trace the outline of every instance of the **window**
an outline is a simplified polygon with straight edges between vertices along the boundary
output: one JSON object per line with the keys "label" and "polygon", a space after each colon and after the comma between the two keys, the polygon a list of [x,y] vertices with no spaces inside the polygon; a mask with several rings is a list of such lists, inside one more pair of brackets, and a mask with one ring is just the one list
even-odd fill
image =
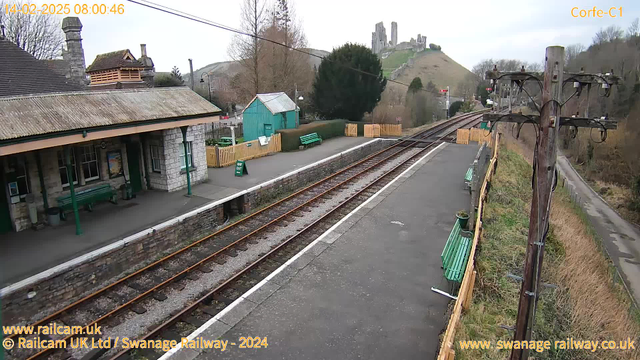
{"label": "window", "polygon": [[12,171],[7,174],[8,178],[9,195],[13,197],[19,195],[20,201],[24,201],[26,195],[31,192],[27,170],[27,165],[23,158],[11,157],[9,160],[9,165]]}
{"label": "window", "polygon": [[[160,146],[155,145],[151,145],[150,147],[150,151],[151,163],[152,171],[160,173],[161,171],[162,149]],[[182,145],[180,145],[183,149],[181,153],[182,155],[184,152],[184,145],[180,144]],[[184,163],[184,158],[182,157],[183,165]]]}
{"label": "window", "polygon": [[[63,187],[69,186],[69,182],[66,165],[65,163],[63,151],[58,151],[58,162],[59,170],[61,181]],[[76,165],[75,152],[71,151],[71,163],[73,171],[72,170],[73,183],[76,184],[78,183]]]}
{"label": "window", "polygon": [[81,166],[85,181],[89,181],[99,179],[98,158],[95,149],[94,145],[87,145],[85,146],[81,146],[80,149]]}
{"label": "window", "polygon": [[[185,162],[185,156],[184,152],[185,148],[184,143],[180,143],[179,148],[180,146],[180,153],[181,169],[186,169]],[[192,144],[191,142],[187,142],[187,153],[190,169],[193,165],[192,148],[191,146]]]}

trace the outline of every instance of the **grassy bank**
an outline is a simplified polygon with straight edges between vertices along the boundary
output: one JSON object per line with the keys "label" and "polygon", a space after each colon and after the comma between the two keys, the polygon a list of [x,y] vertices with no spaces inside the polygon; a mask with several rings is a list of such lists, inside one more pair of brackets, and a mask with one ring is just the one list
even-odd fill
{"label": "grassy bank", "polygon": [[[557,285],[543,289],[539,302],[533,340],[564,340],[571,337],[577,340],[615,340],[637,339],[639,333],[637,320],[630,310],[631,305],[621,285],[613,280],[613,269],[600,247],[599,242],[579,208],[572,204],[566,191],[560,187],[554,193],[551,217],[551,226],[545,248],[542,282]],[[484,215],[484,231],[477,256],[477,275],[472,306],[463,316],[456,337],[456,359],[504,359],[508,357],[509,351],[495,349],[475,350],[460,350],[458,340],[505,340],[512,340],[513,333],[500,326],[515,326],[520,283],[507,277],[508,273],[521,275],[528,232],[532,169],[530,163],[518,153],[518,147],[504,146],[500,149],[499,161]],[[586,350],[564,350],[552,349],[538,353],[530,353],[538,359],[637,359],[640,354],[637,350],[598,350],[594,352]]]}

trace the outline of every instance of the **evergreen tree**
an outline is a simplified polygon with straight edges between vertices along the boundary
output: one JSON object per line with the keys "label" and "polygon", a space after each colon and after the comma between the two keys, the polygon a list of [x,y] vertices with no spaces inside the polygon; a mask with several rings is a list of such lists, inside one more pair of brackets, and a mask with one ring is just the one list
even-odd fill
{"label": "evergreen tree", "polygon": [[380,59],[365,46],[348,43],[335,50],[321,61],[313,86],[312,101],[317,112],[324,117],[329,119],[342,118],[360,122],[365,112],[371,112],[380,99],[387,82],[382,73],[382,65]]}
{"label": "evergreen tree", "polygon": [[415,77],[411,82],[408,89],[409,92],[415,93],[420,90],[424,88],[423,87],[421,79],[419,77]]}
{"label": "evergreen tree", "polygon": [[174,66],[172,69],[171,74],[170,72],[171,77],[178,81],[181,84],[185,83],[184,82],[181,74],[180,71],[177,66]]}

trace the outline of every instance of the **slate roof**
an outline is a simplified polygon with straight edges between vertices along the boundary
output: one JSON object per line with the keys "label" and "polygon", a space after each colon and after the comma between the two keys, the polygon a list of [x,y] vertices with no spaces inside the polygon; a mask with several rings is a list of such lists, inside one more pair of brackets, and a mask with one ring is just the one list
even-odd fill
{"label": "slate roof", "polygon": [[296,107],[295,103],[283,92],[276,92],[278,93],[273,93],[257,94],[254,98],[245,108],[245,109],[249,107],[253,102],[256,98],[260,100],[270,112],[274,115],[278,113],[286,112],[291,111],[295,111]]}
{"label": "slate roof", "polygon": [[85,91],[0,98],[0,141],[73,130],[94,128],[132,123],[137,125],[146,121],[165,119],[174,119],[186,117],[203,117],[217,114],[222,111],[187,87],[169,87],[171,88],[137,89],[102,91]]}
{"label": "slate roof", "polygon": [[112,69],[123,68],[144,68],[144,65],[140,61],[136,60],[125,60],[124,58],[128,53],[135,59],[129,50],[127,49],[97,55],[93,63],[86,68],[86,73],[92,72]]}
{"label": "slate roof", "polygon": [[35,59],[32,55],[18,47],[13,43],[7,40],[0,40],[0,97],[7,96],[13,96],[29,94],[71,91],[83,90],[82,86],[51,70],[45,62]]}
{"label": "slate roof", "polygon": [[62,59],[52,59],[50,60],[39,60],[42,62],[51,70],[55,72],[60,75],[66,76],[69,71],[69,66],[68,62]]}

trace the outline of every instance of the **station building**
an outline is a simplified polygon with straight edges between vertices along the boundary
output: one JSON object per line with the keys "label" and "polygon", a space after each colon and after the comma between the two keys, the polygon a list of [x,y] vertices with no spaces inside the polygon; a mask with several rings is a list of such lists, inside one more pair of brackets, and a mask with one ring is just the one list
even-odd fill
{"label": "station building", "polygon": [[148,63],[136,61],[129,51],[112,53],[109,58],[122,57],[122,61],[113,61],[99,70],[101,75],[113,72],[119,77],[124,70],[129,78],[119,80],[140,86],[122,86],[120,81],[100,80],[97,88],[89,85],[84,70],[84,60],[79,33],[82,26],[77,18],[65,18],[62,25],[67,37],[64,64],[69,70],[66,76],[53,70],[50,63],[38,60],[0,35],[0,185],[0,232],[17,231],[46,224],[52,208],[57,208],[61,198],[77,198],[107,184],[119,198],[148,189],[175,191],[206,180],[208,175],[206,158],[204,124],[219,121],[220,109],[186,87],[152,88],[147,87]]}

